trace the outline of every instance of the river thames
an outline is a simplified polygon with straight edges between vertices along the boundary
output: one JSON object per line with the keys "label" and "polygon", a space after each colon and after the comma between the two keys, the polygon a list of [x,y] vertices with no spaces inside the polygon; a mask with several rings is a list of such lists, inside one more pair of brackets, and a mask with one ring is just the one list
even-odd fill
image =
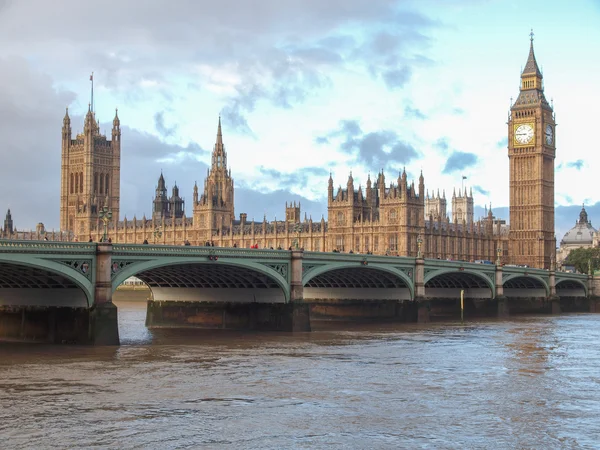
{"label": "river thames", "polygon": [[0,344],[0,448],[152,448],[163,449],[219,447],[253,449],[311,448],[552,449],[584,449],[600,447],[600,315],[585,314],[519,317],[508,320],[424,325],[356,325],[295,334],[185,330],[147,330],[144,325],[145,303],[119,302],[120,348]]}

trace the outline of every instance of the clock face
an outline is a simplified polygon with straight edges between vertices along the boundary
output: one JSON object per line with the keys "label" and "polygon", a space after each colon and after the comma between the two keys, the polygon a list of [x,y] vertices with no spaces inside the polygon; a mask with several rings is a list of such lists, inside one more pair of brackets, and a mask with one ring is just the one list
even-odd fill
{"label": "clock face", "polygon": [[551,125],[546,125],[545,131],[545,135],[546,143],[548,144],[552,144],[553,142],[553,129]]}
{"label": "clock face", "polygon": [[533,127],[529,124],[521,124],[516,127],[514,139],[515,139],[516,143],[521,144],[527,144],[533,141],[534,135],[534,131]]}

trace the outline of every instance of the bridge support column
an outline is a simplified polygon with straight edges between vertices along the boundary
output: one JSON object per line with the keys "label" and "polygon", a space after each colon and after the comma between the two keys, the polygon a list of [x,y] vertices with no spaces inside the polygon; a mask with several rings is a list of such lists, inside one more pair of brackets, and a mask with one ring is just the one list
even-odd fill
{"label": "bridge support column", "polygon": [[291,255],[290,293],[290,309],[288,313],[290,316],[290,331],[311,331],[309,305],[304,302],[302,277],[303,275],[303,250],[292,250]]}
{"label": "bridge support column", "polygon": [[425,263],[423,258],[417,258],[415,261],[415,297],[414,299],[417,303],[417,323],[426,323],[430,322],[430,315],[431,305],[430,301],[426,298],[424,280],[425,272],[424,267]]}
{"label": "bridge support column", "polygon": [[509,310],[508,299],[504,296],[503,287],[503,270],[502,266],[497,264],[496,266],[495,279],[495,296],[497,307],[497,316],[501,318],[509,316]]}
{"label": "bridge support column", "polygon": [[549,281],[550,295],[548,299],[551,303],[551,314],[560,314],[561,312],[560,301],[560,297],[556,293],[556,279],[554,270],[550,270],[549,275]]}
{"label": "bridge support column", "polygon": [[600,297],[597,296],[594,287],[594,279],[593,275],[588,275],[588,288],[589,308],[589,312],[593,313],[600,312]]}
{"label": "bridge support column", "polygon": [[95,300],[90,312],[90,333],[89,338],[91,343],[97,345],[120,345],[119,337],[117,308],[112,302],[112,286],[111,277],[112,255],[112,244],[108,243],[100,243],[97,245],[96,262]]}

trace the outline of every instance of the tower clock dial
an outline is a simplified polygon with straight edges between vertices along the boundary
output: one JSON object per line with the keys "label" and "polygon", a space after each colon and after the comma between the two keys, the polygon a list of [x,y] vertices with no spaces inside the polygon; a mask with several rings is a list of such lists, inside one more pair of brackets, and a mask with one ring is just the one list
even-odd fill
{"label": "tower clock dial", "polygon": [[546,143],[550,145],[551,144],[553,143],[553,130],[552,126],[548,124],[545,129],[545,137]]}
{"label": "tower clock dial", "polygon": [[534,129],[532,125],[528,124],[523,124],[516,126],[514,137],[516,143],[521,144],[527,144],[532,142],[534,137]]}

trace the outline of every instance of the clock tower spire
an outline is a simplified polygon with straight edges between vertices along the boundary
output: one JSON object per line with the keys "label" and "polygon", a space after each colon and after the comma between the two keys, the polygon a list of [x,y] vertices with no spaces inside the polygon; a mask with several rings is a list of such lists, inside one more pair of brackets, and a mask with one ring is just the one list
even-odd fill
{"label": "clock tower spire", "polygon": [[553,109],[545,98],[543,86],[543,76],[538,66],[534,52],[532,30],[528,59],[521,76],[520,93],[511,108],[508,124],[508,141],[510,204],[510,256],[512,264],[521,264],[533,267],[549,269],[555,244],[554,235],[554,170],[555,148],[555,125]]}

